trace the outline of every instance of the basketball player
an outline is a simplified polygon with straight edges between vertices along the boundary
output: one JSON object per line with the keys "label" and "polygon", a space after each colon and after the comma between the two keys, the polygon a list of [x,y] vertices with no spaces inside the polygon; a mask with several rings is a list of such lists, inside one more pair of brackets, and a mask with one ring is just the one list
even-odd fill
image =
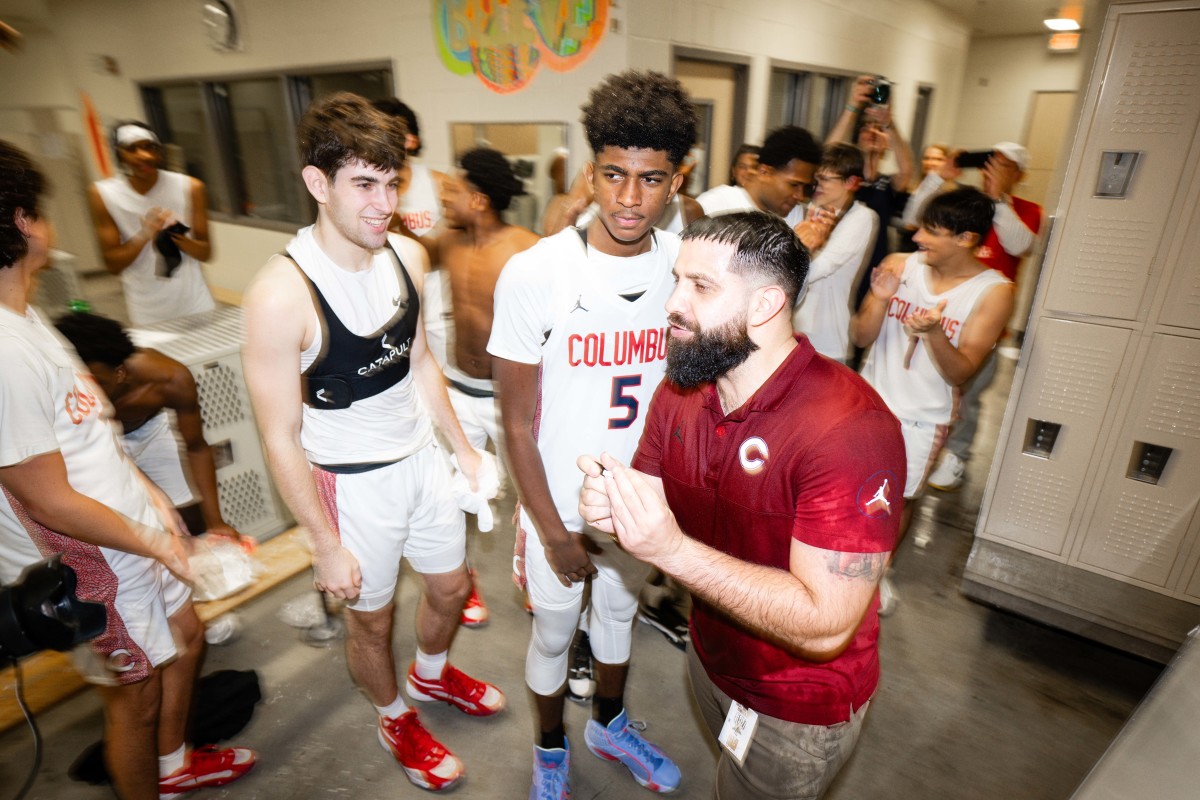
{"label": "basketball player", "polygon": [[306,164],[301,175],[319,207],[316,225],[300,230],[284,254],[271,258],[247,293],[244,359],[247,382],[277,486],[296,518],[308,530],[317,588],[347,602],[347,661],[351,674],[377,709],[378,738],[417,786],[438,791],[454,785],[464,775],[463,763],[430,735],[399,693],[392,649],[394,598],[401,558],[408,558],[424,584],[416,617],[417,659],[408,671],[407,694],[415,700],[441,700],[473,716],[490,716],[504,709],[505,696],[494,686],[471,678],[448,664],[448,653],[470,585],[465,564],[465,522],[451,492],[449,471],[433,439],[431,420],[437,424],[474,489],[482,456],[469,445],[451,409],[439,367],[427,351],[420,313],[425,252],[414,240],[388,234],[405,156],[402,125],[354,94],[339,93],[313,103],[299,125],[298,140]]}
{"label": "basketball player", "polygon": [[600,535],[605,546],[597,545],[577,512],[582,476],[573,465],[580,452],[633,453],[643,425],[642,412],[665,371],[666,340],[664,304],[672,289],[671,270],[680,239],[653,228],[684,181],[677,170],[695,140],[696,116],[679,82],[659,74],[632,71],[610,77],[592,91],[582,119],[595,158],[583,169],[600,211],[586,228],[567,228],[510,259],[496,288],[495,318],[488,350],[493,356],[510,467],[521,499],[520,526],[527,535],[525,563],[529,594],[535,611],[525,681],[535,695],[538,735],[534,750],[532,800],[561,800],[569,795],[569,748],[563,724],[564,690],[568,672],[568,652],[579,617],[585,580],[592,575],[590,635],[598,686],[584,740],[597,756],[625,764],[639,783],[658,792],[675,790],[681,778],[677,766],[630,725],[624,698],[637,593],[647,569]]}
{"label": "basketball player", "polygon": [[[941,195],[928,204],[914,238],[919,250],[913,254],[892,254],[872,272],[870,290],[851,321],[851,338],[857,347],[871,347],[862,374],[900,420],[907,456],[907,478],[904,495],[907,501],[918,497],[948,433],[954,410],[956,390],[976,373],[1001,336],[1013,306],[1013,285],[1007,278],[976,260],[975,249],[989,232],[994,212],[993,201],[977,189],[963,188]],[[895,601],[886,578],[881,586],[882,613],[889,613]],[[906,503],[900,531],[901,540],[912,517],[912,503]]]}

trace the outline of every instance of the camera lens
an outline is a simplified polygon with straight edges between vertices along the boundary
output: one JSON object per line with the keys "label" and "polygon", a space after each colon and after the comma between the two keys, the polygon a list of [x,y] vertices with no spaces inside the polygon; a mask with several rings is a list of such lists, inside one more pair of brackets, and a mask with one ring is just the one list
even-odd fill
{"label": "camera lens", "polygon": [[878,105],[887,105],[890,95],[890,86],[887,82],[877,81],[874,88],[872,96],[872,101]]}

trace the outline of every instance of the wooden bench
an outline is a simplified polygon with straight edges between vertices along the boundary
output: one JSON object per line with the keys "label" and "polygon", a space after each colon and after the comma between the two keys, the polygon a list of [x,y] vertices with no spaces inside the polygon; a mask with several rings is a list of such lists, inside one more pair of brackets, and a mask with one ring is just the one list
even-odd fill
{"label": "wooden bench", "polygon": [[[254,555],[262,566],[262,573],[255,584],[240,592],[224,599],[195,604],[199,619],[206,622],[239,607],[310,567],[311,557],[302,528],[294,527],[261,544]],[[21,661],[26,703],[34,714],[50,708],[84,688],[87,684],[74,668],[69,654],[45,650]],[[16,699],[16,677],[12,667],[0,670],[0,733],[25,721]]]}

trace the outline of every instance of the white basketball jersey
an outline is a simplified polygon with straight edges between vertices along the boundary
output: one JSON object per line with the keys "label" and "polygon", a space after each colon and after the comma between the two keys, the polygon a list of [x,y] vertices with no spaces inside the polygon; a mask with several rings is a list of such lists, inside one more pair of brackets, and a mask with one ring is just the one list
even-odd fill
{"label": "white basketball jersey", "polygon": [[948,303],[942,313],[942,327],[951,343],[957,348],[962,329],[980,298],[995,285],[1009,282],[998,272],[989,268],[941,295],[931,292],[928,282],[928,268],[921,253],[916,252],[906,260],[899,289],[889,303],[879,336],[872,346],[862,374],[885,401],[893,413],[901,419],[939,424],[950,423],[953,414],[954,400],[952,388],[938,372],[922,340],[908,337],[901,320],[918,309],[933,310],[943,298]]}
{"label": "white basketball jersey", "polygon": [[[584,247],[577,229],[568,228],[509,260],[496,289],[496,316],[488,349],[493,355],[525,363],[540,363],[539,397],[535,431],[551,494],[566,529],[580,532],[584,526],[577,507],[583,476],[574,463],[579,455],[609,453],[628,465],[640,438],[648,405],[665,372],[667,333],[665,304],[673,289],[671,270],[679,248],[678,236],[656,231],[652,252],[637,258],[644,259],[645,291],[634,301],[627,300],[611,288],[606,257]],[[523,525],[534,527],[531,519],[523,512]]]}
{"label": "white basketball jersey", "polygon": [[409,185],[399,202],[399,213],[407,229],[417,236],[424,236],[434,228],[442,217],[442,209],[437,185],[431,170],[426,165],[410,164],[411,176]]}

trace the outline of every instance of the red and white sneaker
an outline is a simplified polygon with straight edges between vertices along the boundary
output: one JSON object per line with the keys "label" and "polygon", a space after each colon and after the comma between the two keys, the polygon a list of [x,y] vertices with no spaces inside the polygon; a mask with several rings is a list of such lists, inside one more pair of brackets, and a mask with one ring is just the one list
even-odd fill
{"label": "red and white sneaker", "polygon": [[460,620],[462,626],[470,628],[482,627],[489,621],[489,612],[478,590],[476,571],[471,570],[470,574],[471,580],[471,591],[463,607]]}
{"label": "red and white sneaker", "polygon": [[218,749],[212,745],[192,750],[187,765],[159,780],[159,798],[170,798],[179,797],[195,789],[225,785],[241,777],[255,765],[258,756],[252,749],[237,747]]}
{"label": "red and white sneaker", "polygon": [[422,679],[416,674],[415,663],[409,668],[406,686],[407,694],[416,701],[442,701],[454,706],[465,713],[474,716],[492,716],[506,707],[506,697],[495,685],[474,679],[450,665],[446,665],[440,678],[435,680]]}
{"label": "red and white sneaker", "polygon": [[392,754],[404,770],[409,780],[419,787],[435,791],[448,789],[460,780],[466,772],[462,762],[433,737],[422,725],[415,710],[410,709],[399,717],[393,718],[379,717],[378,734],[381,745]]}

